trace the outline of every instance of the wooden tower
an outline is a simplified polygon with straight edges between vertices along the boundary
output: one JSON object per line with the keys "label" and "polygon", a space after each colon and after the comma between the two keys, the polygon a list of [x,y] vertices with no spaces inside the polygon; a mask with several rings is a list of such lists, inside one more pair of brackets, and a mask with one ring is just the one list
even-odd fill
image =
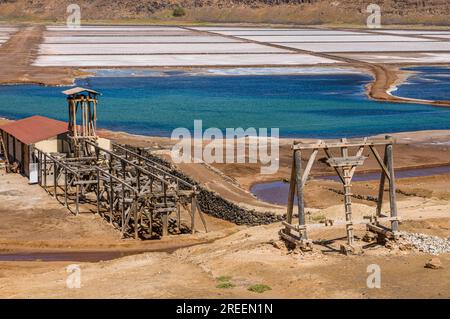
{"label": "wooden tower", "polygon": [[[97,115],[97,98],[100,93],[96,91],[80,87],[76,87],[62,92],[67,95],[68,107],[68,123],[69,137],[71,138],[72,150],[75,157],[79,157],[85,155],[88,150],[83,150],[83,145],[85,145],[84,140],[90,140],[95,142],[97,139],[96,129]],[[80,111],[80,118],[78,123],[77,119],[78,111]]]}

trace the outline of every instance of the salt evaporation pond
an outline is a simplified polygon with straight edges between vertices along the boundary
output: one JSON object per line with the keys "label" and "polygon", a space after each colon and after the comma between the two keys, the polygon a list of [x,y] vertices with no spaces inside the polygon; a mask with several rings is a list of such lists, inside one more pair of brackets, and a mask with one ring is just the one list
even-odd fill
{"label": "salt evaporation pond", "polygon": [[[289,189],[289,184],[281,181],[276,181],[272,182],[269,182],[254,184],[250,191],[259,199],[266,202],[278,205],[287,205]],[[397,170],[394,176],[398,179],[405,178],[429,176],[435,175],[448,174],[450,173],[450,166],[442,166],[436,167],[410,169]],[[353,179],[354,182],[363,181],[380,180],[380,172],[374,172],[372,173],[356,173]],[[316,179],[329,180],[340,182],[339,177],[336,175],[316,177]],[[295,201],[297,200],[297,196],[295,196]]]}
{"label": "salt evaporation pond", "polygon": [[[371,80],[370,76],[356,72],[324,74],[295,74],[249,75],[242,76],[238,68],[234,75],[228,68],[225,75],[211,75],[207,72],[200,73],[152,71],[147,74],[141,71],[100,71],[96,77],[76,80],[76,85],[94,89],[101,92],[99,111],[99,127],[137,134],[167,136],[177,127],[192,129],[194,119],[203,120],[203,127],[234,128],[238,127],[279,128],[281,137],[306,137],[327,138],[365,136],[389,132],[412,131],[450,128],[450,109],[417,104],[400,104],[381,102],[368,99],[364,92],[366,86]],[[66,103],[61,91],[68,87],[48,87],[36,85],[0,85],[0,116],[17,119],[37,114],[66,121]],[[435,92],[437,97],[444,93]]]}
{"label": "salt evaporation pond", "polygon": [[405,68],[403,69],[417,72],[417,73],[409,77],[406,82],[401,85],[394,93],[395,95],[405,97],[430,100],[450,100],[450,67],[429,67],[426,66],[422,67],[417,67]]}

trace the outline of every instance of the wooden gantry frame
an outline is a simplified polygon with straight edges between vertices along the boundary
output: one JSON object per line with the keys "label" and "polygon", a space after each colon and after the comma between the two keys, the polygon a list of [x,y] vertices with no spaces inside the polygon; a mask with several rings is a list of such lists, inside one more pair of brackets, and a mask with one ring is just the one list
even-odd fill
{"label": "wooden gantry frame", "polygon": [[[308,239],[305,216],[304,193],[304,188],[319,151],[323,151],[327,158],[327,164],[334,169],[344,187],[344,200],[348,249],[352,250],[354,244],[351,202],[351,181],[357,167],[363,165],[366,158],[363,154],[366,147],[370,149],[381,169],[381,175],[375,216],[371,217],[367,225],[368,230],[386,237],[394,237],[398,229],[395,176],[393,162],[393,149],[394,139],[390,136],[386,136],[385,139],[371,139],[367,138],[357,141],[350,141],[343,139],[336,141],[319,141],[315,143],[304,143],[295,141],[292,147],[293,152],[286,221],[283,222],[284,228],[280,230],[280,237],[290,243],[303,250],[312,250],[312,241]],[[389,191],[390,217],[384,219],[381,215],[386,180],[388,181]],[[294,196],[297,196],[298,216],[298,224],[293,223]],[[312,151],[305,168],[302,167],[302,155],[303,151]],[[390,229],[380,224],[383,220],[390,220]],[[378,151],[377,147],[384,147],[384,159]],[[350,149],[356,149],[354,156],[349,154]],[[339,155],[333,154],[333,150],[339,150]]]}
{"label": "wooden gantry frame", "polygon": [[[104,218],[113,226],[121,231],[123,237],[131,237],[145,239],[168,235],[170,231],[180,233],[189,228],[193,234],[196,229],[195,225],[196,215],[200,217],[206,232],[207,225],[197,200],[198,192],[196,186],[170,173],[168,168],[122,146],[113,143],[110,151],[99,146],[96,132],[97,110],[97,97],[99,93],[93,90],[78,87],[62,92],[67,95],[68,107],[68,133],[71,150],[67,153],[46,153],[36,148],[32,149],[38,164],[38,184],[76,215],[80,213],[80,204],[90,204],[96,213]],[[181,220],[183,210],[190,215],[190,226],[182,225]],[[77,111],[81,109],[81,123],[77,122]]]}

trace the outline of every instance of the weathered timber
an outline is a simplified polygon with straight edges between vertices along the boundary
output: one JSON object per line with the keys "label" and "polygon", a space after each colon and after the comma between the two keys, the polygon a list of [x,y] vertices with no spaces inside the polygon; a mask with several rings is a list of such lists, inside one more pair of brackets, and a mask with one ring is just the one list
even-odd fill
{"label": "weathered timber", "polygon": [[[370,149],[381,169],[381,176],[377,201],[377,206],[375,215],[368,224],[368,230],[380,233],[380,229],[385,229],[379,223],[383,201],[385,180],[387,179],[389,183],[389,193],[390,215],[391,229],[385,230],[394,234],[398,230],[398,226],[395,179],[393,159],[393,145],[395,142],[391,136],[387,136],[383,139],[372,139],[364,138],[360,140],[349,141],[344,138],[338,141],[319,141],[315,143],[303,143],[296,140],[292,146],[293,154],[287,212],[287,221],[283,223],[284,229],[280,229],[280,237],[285,240],[297,246],[306,247],[307,231],[304,221],[304,211],[303,194],[305,185],[312,166],[319,150],[323,150],[327,157],[326,163],[335,170],[343,185],[343,189],[347,238],[347,246],[354,247],[353,225],[352,218],[352,205],[351,198],[355,196],[351,191],[351,182],[357,167],[363,165],[366,158],[363,154],[366,148]],[[296,193],[298,200],[298,208],[299,224],[295,226],[292,222],[294,196]],[[302,164],[301,153],[306,150],[313,150],[309,158],[304,172],[302,172]],[[382,161],[379,153],[376,147],[384,145],[384,160]],[[340,157],[334,155],[331,149],[336,149],[340,151]],[[349,150],[357,148],[355,155],[349,155]],[[297,231],[298,235],[292,234]]]}

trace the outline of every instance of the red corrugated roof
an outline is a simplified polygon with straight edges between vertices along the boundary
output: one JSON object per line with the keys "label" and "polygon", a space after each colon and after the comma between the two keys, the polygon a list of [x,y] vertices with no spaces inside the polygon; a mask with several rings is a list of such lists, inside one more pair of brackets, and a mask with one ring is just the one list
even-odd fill
{"label": "red corrugated roof", "polygon": [[28,145],[36,143],[64,133],[68,131],[68,123],[56,120],[41,116],[34,116],[19,120],[0,126],[0,130],[2,130],[13,136],[17,139],[23,143]]}

